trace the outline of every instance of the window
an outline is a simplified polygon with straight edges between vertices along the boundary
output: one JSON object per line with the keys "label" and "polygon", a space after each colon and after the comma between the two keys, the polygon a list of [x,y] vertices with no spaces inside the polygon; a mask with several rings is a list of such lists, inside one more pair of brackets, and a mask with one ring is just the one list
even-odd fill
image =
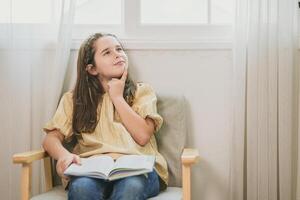
{"label": "window", "polygon": [[[58,0],[1,0],[0,5],[0,23],[27,23],[31,24],[44,23],[49,23],[53,22],[56,18],[56,16],[60,14],[62,0]],[[114,0],[110,1],[104,0],[76,0],[76,12],[74,20],[75,25],[76,24],[121,24],[122,18],[121,14],[122,12],[122,7],[121,0]]]}
{"label": "window", "polygon": [[141,0],[141,23],[144,24],[191,24],[195,25],[208,24],[233,24],[233,0],[184,0],[186,1],[178,0]]}
{"label": "window", "polygon": [[180,24],[203,24],[207,22],[207,1],[201,0],[184,0],[186,1],[178,0],[150,0],[152,1],[146,0],[141,0],[141,18],[140,20],[141,24],[175,24],[173,25]]}
{"label": "window", "polygon": [[211,0],[211,23],[214,24],[233,24],[234,22],[234,0]]}
{"label": "window", "polygon": [[[10,23],[8,22],[17,23],[49,23],[51,20],[52,11],[54,10],[53,7],[51,0],[15,0],[11,1],[5,0],[1,0],[0,5],[0,23]],[[37,8],[39,9],[33,9],[33,7]]]}
{"label": "window", "polygon": [[131,0],[129,1],[124,1],[124,25],[126,34],[134,38],[161,40],[171,40],[176,41],[180,40],[184,41],[189,40],[218,41],[231,41],[232,34],[233,14],[234,0],[152,0]]}
{"label": "window", "polygon": [[77,24],[100,24],[105,25],[103,24],[110,25],[108,24],[115,25],[121,25],[122,21],[122,1],[120,0],[77,0],[77,2],[74,23]]}
{"label": "window", "polygon": [[[234,0],[135,0],[77,0],[74,20],[73,39],[80,40],[94,32],[112,32],[117,34],[121,39],[134,40],[171,40],[175,41],[182,40],[200,40],[207,41],[214,40],[227,41],[231,40],[234,9]],[[30,24],[49,24],[55,22],[60,14],[62,0],[1,0],[0,5],[0,24],[9,23],[11,22],[22,26]]]}

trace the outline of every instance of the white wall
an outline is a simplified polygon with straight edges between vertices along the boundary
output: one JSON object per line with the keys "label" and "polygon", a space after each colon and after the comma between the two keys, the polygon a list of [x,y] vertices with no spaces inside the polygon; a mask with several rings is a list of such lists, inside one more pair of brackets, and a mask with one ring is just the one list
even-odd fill
{"label": "white wall", "polygon": [[[230,50],[128,50],[130,68],[130,72],[135,80],[149,83],[155,88],[157,92],[174,91],[184,94],[189,104],[189,125],[190,129],[188,146],[198,148],[201,156],[199,163],[193,168],[192,175],[192,199],[213,200],[229,200],[228,196],[229,186],[230,141],[232,130],[232,103],[231,90],[232,72],[233,68],[232,63],[232,56]],[[74,83],[76,68],[77,51],[73,51],[71,56],[70,65],[68,72],[72,80],[65,81]],[[66,85],[67,89],[71,85]]]}
{"label": "white wall", "polygon": [[[129,50],[128,53],[131,65],[130,72],[137,81],[142,81],[150,83],[158,92],[172,91],[184,94],[189,104],[188,108],[190,128],[188,146],[198,148],[201,156],[200,162],[193,168],[192,179],[192,194],[194,200],[200,199],[205,200],[228,200],[229,182],[230,140],[232,129],[232,114],[231,110],[233,101],[231,99],[232,61],[231,50]],[[36,102],[32,105],[29,103],[36,101],[29,96],[32,92],[43,94],[38,88],[40,83],[30,81],[30,77],[37,76],[31,72],[30,67],[22,66],[18,75],[14,74],[4,75],[1,80],[3,86],[7,90],[2,90],[5,97],[2,102],[3,108],[13,108],[11,116],[7,116],[1,115],[2,121],[1,125],[3,134],[7,136],[0,140],[1,160],[0,164],[1,168],[0,172],[1,182],[0,189],[3,199],[20,199],[20,165],[13,165],[11,161],[11,155],[14,153],[30,150],[29,142],[25,142],[30,139],[32,129],[40,130],[41,122],[36,121],[28,124],[28,120],[32,117],[30,113],[40,103]],[[47,77],[36,79],[42,82],[47,80],[48,69],[52,64],[53,53],[47,52],[42,55],[31,55],[31,57],[42,63],[46,60],[47,67],[42,64],[36,66],[43,66],[40,71]],[[73,50],[71,56],[68,71],[70,75],[66,81],[65,90],[70,87],[74,82],[76,74],[76,68],[77,50]],[[9,78],[13,80],[23,80],[13,88],[6,84]],[[39,189],[34,187],[33,194],[37,193]],[[0,53],[1,57],[5,59],[6,55]],[[22,98],[17,98],[22,90]],[[25,104],[24,108],[20,109],[20,106]],[[31,145],[37,148],[39,144]],[[39,181],[34,177],[33,182]],[[8,64],[8,66],[17,66]],[[21,125],[23,128],[20,132]]]}
{"label": "white wall", "polygon": [[[0,50],[0,127],[1,131],[0,148],[0,199],[11,200],[17,200],[21,199],[20,189],[21,171],[21,164],[12,164],[12,155],[16,153],[27,151],[40,149],[42,138],[45,133],[42,132],[41,128],[45,122],[43,122],[43,112],[39,112],[40,108],[44,105],[44,86],[49,80],[48,76],[54,63],[54,58],[55,54],[51,50],[39,51],[29,51],[25,49],[12,51]],[[33,194],[37,193],[43,184],[38,177],[41,162],[34,162],[33,166],[32,187]]]}

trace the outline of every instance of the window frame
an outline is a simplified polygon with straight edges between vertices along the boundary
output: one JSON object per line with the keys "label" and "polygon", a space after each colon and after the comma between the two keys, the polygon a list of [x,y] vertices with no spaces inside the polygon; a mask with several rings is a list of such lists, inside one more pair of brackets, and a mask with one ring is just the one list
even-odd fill
{"label": "window frame", "polygon": [[[197,39],[209,38],[220,39],[229,39],[232,35],[232,25],[218,25],[210,24],[210,17],[208,17],[208,24],[197,24],[199,25],[191,24],[193,25],[185,24],[140,24],[141,19],[140,12],[141,12],[140,5],[140,0],[131,0],[129,1],[123,1],[124,3],[123,7],[124,13],[123,17],[124,21],[125,32],[129,35],[135,38],[154,38],[158,39],[162,37],[164,39],[170,38],[174,37],[175,39],[179,38],[183,38],[189,37]],[[210,10],[207,15],[210,16]],[[170,36],[170,32],[172,33]]]}

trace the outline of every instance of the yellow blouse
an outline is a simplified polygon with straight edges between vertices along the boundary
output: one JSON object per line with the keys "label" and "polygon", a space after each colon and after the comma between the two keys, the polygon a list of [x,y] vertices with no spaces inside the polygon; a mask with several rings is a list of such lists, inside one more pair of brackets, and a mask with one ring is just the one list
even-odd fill
{"label": "yellow blouse", "polygon": [[[134,141],[130,134],[121,122],[121,121],[107,92],[103,94],[102,105],[98,107],[97,112],[99,121],[93,133],[82,133],[82,138],[78,139],[78,143],[72,152],[81,156],[79,157],[87,157],[107,153],[127,154],[146,155],[156,155],[156,160],[154,168],[162,180],[164,185],[161,187],[166,188],[168,181],[168,177],[167,162],[158,151],[156,140],[154,135],[152,135],[148,144],[141,146]],[[163,122],[162,117],[158,114],[156,105],[157,99],[154,91],[150,85],[143,83],[138,83],[132,107],[134,111],[144,118],[148,117],[154,120],[155,126],[155,133],[159,130]],[[47,133],[50,131],[57,129],[65,136],[65,140],[68,140],[72,135],[72,122],[73,102],[72,98],[73,92],[69,91],[64,94],[61,99],[58,107],[52,119],[44,126],[43,130]]]}

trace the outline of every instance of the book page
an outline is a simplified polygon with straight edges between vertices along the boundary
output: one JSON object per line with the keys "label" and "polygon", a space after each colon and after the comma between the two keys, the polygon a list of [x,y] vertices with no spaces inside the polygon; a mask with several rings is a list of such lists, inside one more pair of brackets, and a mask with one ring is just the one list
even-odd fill
{"label": "book page", "polygon": [[109,180],[116,180],[118,179],[127,177],[132,176],[144,174],[146,174],[153,171],[153,169],[149,169],[133,170],[122,170],[118,171],[118,169],[116,169],[110,173]]}
{"label": "book page", "polygon": [[84,176],[96,177],[100,175],[101,177],[106,178],[112,169],[114,165],[114,160],[109,156],[94,156],[96,157],[85,158],[81,158],[81,165],[74,164],[74,163],[69,166],[65,171],[64,173],[65,175]]}
{"label": "book page", "polygon": [[129,170],[145,169],[152,170],[153,166],[155,162],[155,156],[149,155],[126,155],[122,156],[117,159],[113,168],[113,171],[120,170],[124,169]]}

